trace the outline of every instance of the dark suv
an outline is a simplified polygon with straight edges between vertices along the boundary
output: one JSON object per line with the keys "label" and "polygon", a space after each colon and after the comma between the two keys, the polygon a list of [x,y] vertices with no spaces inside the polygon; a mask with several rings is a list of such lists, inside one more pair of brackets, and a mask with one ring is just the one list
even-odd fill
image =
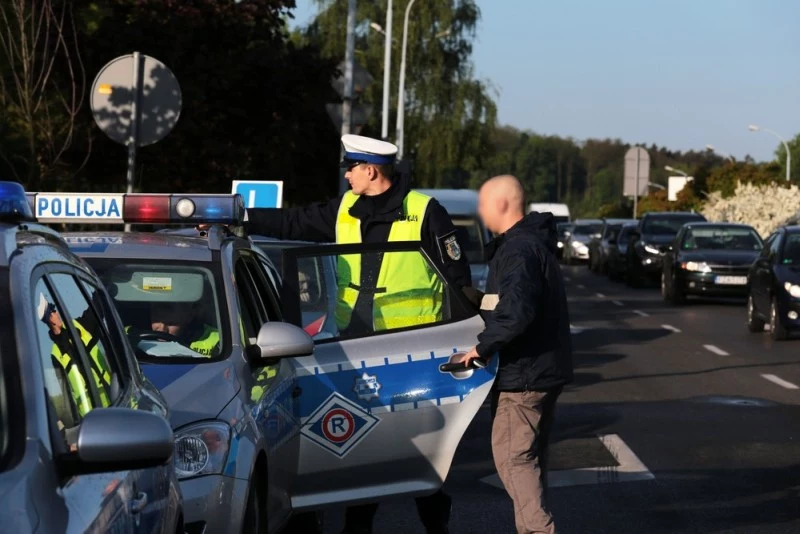
{"label": "dark suv", "polygon": [[636,229],[632,232],[633,238],[632,246],[628,246],[627,255],[626,283],[635,288],[645,283],[655,283],[661,278],[663,255],[683,225],[690,222],[699,222],[706,221],[705,217],[699,213],[683,212],[654,212],[643,215]]}

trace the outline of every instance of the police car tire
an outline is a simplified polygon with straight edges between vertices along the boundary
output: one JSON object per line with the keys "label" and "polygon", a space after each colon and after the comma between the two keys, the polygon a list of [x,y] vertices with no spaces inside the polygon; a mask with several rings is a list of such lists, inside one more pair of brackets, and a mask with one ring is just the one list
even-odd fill
{"label": "police car tire", "polygon": [[242,527],[242,534],[267,534],[267,519],[265,506],[266,496],[264,493],[264,483],[262,479],[258,477],[251,481],[248,491],[247,502]]}

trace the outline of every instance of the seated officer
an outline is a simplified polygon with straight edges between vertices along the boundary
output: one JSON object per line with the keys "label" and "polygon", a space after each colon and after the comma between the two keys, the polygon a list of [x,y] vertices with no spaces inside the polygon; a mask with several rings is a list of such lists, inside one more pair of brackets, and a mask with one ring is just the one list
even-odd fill
{"label": "seated officer", "polygon": [[200,301],[194,303],[188,302],[151,302],[150,309],[151,329],[156,332],[163,332],[175,337],[179,343],[202,355],[210,357],[219,355],[220,346],[220,339],[219,330],[205,323],[202,319],[200,311],[202,306]]}

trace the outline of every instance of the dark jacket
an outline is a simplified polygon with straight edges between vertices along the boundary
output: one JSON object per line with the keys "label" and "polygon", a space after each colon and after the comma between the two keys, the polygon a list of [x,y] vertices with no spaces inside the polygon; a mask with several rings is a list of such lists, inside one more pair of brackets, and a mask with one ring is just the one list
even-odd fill
{"label": "dark jacket", "polygon": [[[342,197],[337,197],[325,203],[317,203],[302,207],[278,209],[252,208],[247,210],[248,220],[245,224],[246,231],[251,234],[278,238],[319,242],[336,242],[336,221]],[[373,197],[361,196],[350,209],[350,214],[361,220],[362,243],[378,243],[387,242],[392,222],[403,217],[403,202],[410,189],[409,180],[401,174],[391,188],[383,194]],[[449,214],[435,199],[431,199],[427,207],[422,228],[422,247],[457,287],[471,286],[471,278],[469,265],[463,252],[456,260],[448,255],[445,241],[457,234]],[[370,270],[368,265],[361,265],[364,273]]]}
{"label": "dark jacket", "polygon": [[[485,330],[478,337],[477,353],[484,358],[499,353],[500,361],[495,386],[500,391],[524,391],[548,389],[569,383],[573,377],[569,318],[566,296],[560,267],[555,256],[557,237],[552,213],[533,213],[528,215],[508,231],[489,244],[489,267],[483,313],[486,324]],[[495,307],[492,301],[495,294],[498,298]]]}

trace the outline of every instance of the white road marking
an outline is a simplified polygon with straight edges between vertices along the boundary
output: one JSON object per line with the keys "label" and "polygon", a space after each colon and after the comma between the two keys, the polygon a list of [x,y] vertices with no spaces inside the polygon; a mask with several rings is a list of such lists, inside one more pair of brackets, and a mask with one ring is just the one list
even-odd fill
{"label": "white road marking", "polygon": [[800,387],[792,383],[782,379],[774,374],[762,374],[761,376],[769,381],[787,389],[794,390],[800,389]]}
{"label": "white road marking", "polygon": [[710,345],[708,344],[702,346],[707,350],[720,356],[729,356],[729,353],[719,348],[714,345]]}
{"label": "white road marking", "polygon": [[[656,478],[617,434],[597,436],[614,458],[618,465],[575,469],[550,471],[548,475],[548,487],[558,487],[625,482],[647,480],[652,480]],[[495,474],[482,478],[481,481],[497,488],[505,489],[497,474]]]}
{"label": "white road marking", "polygon": [[596,293],[596,296],[599,298],[605,298],[605,295],[601,293],[597,292],[599,293]]}
{"label": "white road marking", "polygon": [[633,310],[633,314],[634,313],[642,317],[649,317],[649,314],[643,311],[639,310]]}
{"label": "white road marking", "polygon": [[580,289],[585,289],[585,285],[581,284],[578,284],[577,288],[578,287]]}
{"label": "white road marking", "polygon": [[584,327],[582,327],[576,326],[571,324],[570,327],[570,333],[573,334],[578,334],[588,329]]}
{"label": "white road marking", "polygon": [[665,324],[661,325],[662,328],[676,333],[681,333],[681,330],[671,325]]}
{"label": "white road marking", "polygon": [[616,300],[612,300],[612,303],[617,306],[622,307],[624,306],[624,303],[620,301]]}

